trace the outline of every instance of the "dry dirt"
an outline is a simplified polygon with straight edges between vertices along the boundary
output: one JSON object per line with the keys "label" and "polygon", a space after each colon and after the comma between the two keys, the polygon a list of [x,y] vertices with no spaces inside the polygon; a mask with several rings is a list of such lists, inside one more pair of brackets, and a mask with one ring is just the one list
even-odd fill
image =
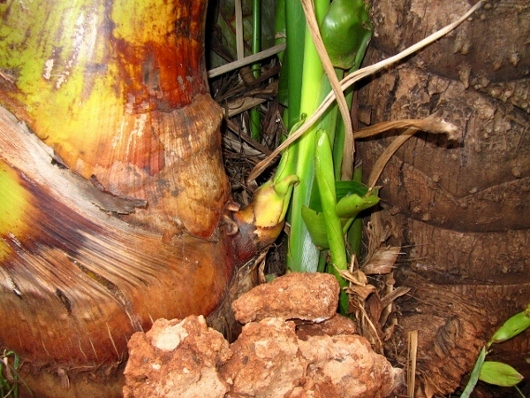
{"label": "dry dirt", "polygon": [[334,276],[326,274],[303,274],[291,273],[266,284],[258,286],[235,301],[233,306],[237,321],[245,324],[239,337],[231,344],[218,332],[208,327],[203,316],[190,316],[182,320],[157,320],[150,331],[133,335],[129,343],[130,357],[125,370],[126,385],[123,390],[125,398],[140,397],[292,397],[385,397],[401,384],[402,371],[392,367],[385,357],[375,353],[366,339],[356,334],[353,321],[336,314],[339,286]]}

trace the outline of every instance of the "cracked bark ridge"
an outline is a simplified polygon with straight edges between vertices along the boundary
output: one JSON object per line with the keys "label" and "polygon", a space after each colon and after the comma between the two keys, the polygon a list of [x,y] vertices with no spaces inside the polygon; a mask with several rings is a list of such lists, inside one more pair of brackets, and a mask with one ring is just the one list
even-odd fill
{"label": "cracked bark ridge", "polygon": [[[289,274],[265,286],[256,287],[247,294],[247,303],[256,303],[256,313],[247,312],[247,317],[260,320],[246,324],[237,340],[229,346],[219,333],[207,327],[202,317],[191,316],[183,320],[158,320],[149,333],[136,333],[129,343],[129,361],[125,370],[126,386],[123,393],[126,398],[150,396],[165,397],[233,398],[238,397],[313,397],[386,397],[400,384],[402,371],[392,367],[385,357],[375,353],[366,339],[355,334],[352,322],[338,315],[312,313],[314,319],[330,318],[317,324],[297,319],[295,305],[290,301],[293,296],[285,293],[278,286],[288,287],[293,292],[319,293],[304,297],[306,304],[318,307],[317,302],[326,301],[333,303],[320,307],[325,313],[330,306],[336,308],[338,297],[338,284],[333,276],[319,274]],[[278,303],[279,318],[269,307],[268,316],[261,318],[264,314],[260,299]],[[286,314],[296,320],[290,321],[285,319]],[[307,316],[307,310],[303,308],[301,315]],[[291,307],[288,312],[282,311],[283,307]]]}
{"label": "cracked bark ridge", "polygon": [[[407,141],[388,162],[379,180],[381,201],[380,221],[396,244],[402,244],[411,260],[396,271],[397,284],[413,288],[410,295],[399,300],[400,324],[388,345],[388,353],[401,363],[406,359],[407,333],[412,330],[419,330],[416,396],[446,395],[454,391],[472,368],[480,347],[507,318],[526,307],[530,293],[530,264],[529,259],[530,218],[526,217],[530,195],[530,163],[528,75],[530,58],[525,43],[528,36],[530,9],[524,1],[515,0],[511,2],[488,2],[452,33],[393,68],[375,77],[360,90],[360,102],[370,108],[371,124],[386,120],[422,118],[435,113],[459,127],[462,133],[462,141],[458,143],[421,133]],[[372,12],[375,33],[364,63],[372,64],[395,53],[444,25],[469,7],[469,1],[435,2],[425,0],[373,2]],[[530,376],[530,368],[524,360],[528,355],[528,334],[522,334],[512,341],[497,346],[489,358],[509,363],[526,377]],[[397,132],[390,132],[381,137],[357,141],[366,174]]]}

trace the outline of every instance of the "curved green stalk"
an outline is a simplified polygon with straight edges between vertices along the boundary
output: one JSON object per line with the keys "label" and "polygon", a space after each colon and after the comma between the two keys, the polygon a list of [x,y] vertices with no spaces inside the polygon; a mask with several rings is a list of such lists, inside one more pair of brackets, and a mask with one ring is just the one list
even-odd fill
{"label": "curved green stalk", "polygon": [[[362,218],[356,217],[347,232],[347,240],[351,250],[356,256],[358,260],[361,254],[362,232]],[[362,163],[354,168],[353,182],[354,181],[361,183],[362,179]]]}
{"label": "curved green stalk", "polygon": [[[347,270],[348,266],[342,226],[341,220],[336,211],[337,200],[335,182],[335,178],[332,165],[333,165],[332,152],[328,134],[323,130],[319,130],[316,134],[316,151],[315,156],[316,178],[318,185],[323,212],[326,230],[331,256],[331,264],[328,271],[334,274],[342,288],[347,286],[348,284],[340,274],[339,270]],[[349,299],[347,294],[341,290],[339,302],[339,309],[342,314],[347,314],[348,310],[348,303]]]}

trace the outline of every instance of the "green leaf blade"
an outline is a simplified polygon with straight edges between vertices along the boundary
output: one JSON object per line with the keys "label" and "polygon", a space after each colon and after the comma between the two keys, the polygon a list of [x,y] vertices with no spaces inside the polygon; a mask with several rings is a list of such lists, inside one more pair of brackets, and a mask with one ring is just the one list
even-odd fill
{"label": "green leaf blade", "polygon": [[329,248],[329,244],[327,236],[326,227],[324,216],[322,212],[319,213],[310,208],[303,205],[301,214],[310,235],[314,243],[320,250],[324,250]]}
{"label": "green leaf blade", "polygon": [[504,342],[516,336],[524,331],[530,327],[530,303],[525,310],[514,315],[507,320],[495,333],[490,340],[488,344]]}
{"label": "green leaf blade", "polygon": [[480,374],[479,379],[487,383],[503,387],[512,387],[516,385],[522,381],[524,377],[511,366],[507,364],[501,362],[491,361],[485,361],[482,367]]}
{"label": "green leaf blade", "polygon": [[340,218],[352,219],[356,217],[361,211],[370,208],[379,203],[379,197],[376,195],[370,195],[366,197],[361,197],[357,194],[354,194],[343,197],[337,204],[336,207],[336,212]]}
{"label": "green leaf blade", "polygon": [[480,374],[485,360],[486,354],[486,348],[482,346],[480,353],[474,366],[468,382],[460,398],[469,398],[475,387],[479,379]]}

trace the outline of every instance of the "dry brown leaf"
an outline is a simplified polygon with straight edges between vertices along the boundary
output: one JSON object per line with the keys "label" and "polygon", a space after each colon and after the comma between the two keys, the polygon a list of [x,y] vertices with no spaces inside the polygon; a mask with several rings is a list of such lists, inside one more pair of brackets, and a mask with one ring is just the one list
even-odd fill
{"label": "dry brown leaf", "polygon": [[350,294],[348,295],[353,295],[359,298],[363,301],[365,301],[371,294],[376,292],[376,288],[372,285],[367,285],[363,286],[357,285],[353,285],[346,288],[345,289],[346,293]]}
{"label": "dry brown leaf", "polygon": [[424,119],[407,119],[380,123],[365,129],[359,131],[359,138],[376,135],[388,130],[398,128],[406,128],[382,153],[374,165],[369,177],[368,184],[371,189],[373,189],[379,177],[389,160],[398,149],[402,145],[412,136],[419,131],[424,131],[435,134],[447,134],[449,139],[454,140],[460,137],[458,128],[434,114]]}
{"label": "dry brown leaf", "polygon": [[372,126],[366,127],[354,133],[354,137],[355,139],[371,137],[393,129],[414,129],[417,131],[423,131],[435,134],[447,134],[449,139],[454,140],[461,138],[461,135],[457,127],[451,123],[447,122],[436,113],[423,119],[403,119],[391,121],[380,122]]}
{"label": "dry brown leaf", "polygon": [[396,299],[408,293],[411,289],[403,286],[402,286],[395,289],[390,293],[383,297],[381,301],[383,307],[386,307],[393,303]]}
{"label": "dry brown leaf", "polygon": [[365,286],[368,282],[368,280],[365,274],[360,270],[352,270],[354,271],[346,270],[338,270],[340,275],[346,280],[358,286]]}
{"label": "dry brown leaf", "polygon": [[400,253],[400,247],[379,247],[369,259],[361,268],[364,273],[368,275],[380,274],[386,274],[390,273],[393,269],[397,258]]}

